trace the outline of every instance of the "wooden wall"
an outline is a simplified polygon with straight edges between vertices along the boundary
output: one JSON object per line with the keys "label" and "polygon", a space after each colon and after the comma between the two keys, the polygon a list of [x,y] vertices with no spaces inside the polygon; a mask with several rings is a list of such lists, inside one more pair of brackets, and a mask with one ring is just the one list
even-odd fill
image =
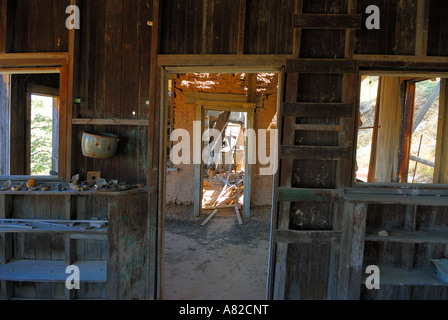
{"label": "wooden wall", "polygon": [[[155,69],[151,69],[151,51],[161,54],[189,55],[216,54],[226,56],[230,54],[248,55],[289,54],[292,58],[307,59],[365,59],[371,68],[388,64],[376,55],[388,55],[403,70],[417,67],[439,70],[446,68],[446,59],[433,65],[426,57],[448,57],[448,46],[446,38],[448,8],[443,0],[280,0],[98,0],[92,1],[85,0],[77,2],[81,8],[82,26],[77,35],[74,96],[82,98],[84,102],[74,108],[74,118],[103,118],[146,119],[147,111],[151,115],[149,126],[134,127],[130,126],[73,126],[72,173],[84,174],[90,170],[102,171],[104,177],[134,182],[146,182],[158,186],[155,181],[146,181],[148,174],[156,181],[158,174],[149,173],[146,168],[157,165],[157,138],[158,114],[158,101],[151,100],[149,109],[146,100],[157,97]],[[343,153],[327,158],[317,153],[308,158],[301,157],[290,161],[289,180],[284,185],[295,190],[289,196],[289,205],[280,208],[286,214],[279,223],[291,232],[336,230],[342,234],[341,242],[291,243],[277,252],[281,271],[281,288],[277,288],[277,297],[288,299],[323,299],[331,297],[335,289],[347,290],[344,283],[353,269],[337,271],[338,264],[343,265],[352,247],[353,230],[342,222],[352,223],[356,221],[343,217],[341,204],[333,199],[335,194],[351,184],[356,104],[347,118],[325,116],[294,116],[298,109],[292,110],[291,125],[340,125],[342,132],[289,130],[285,146],[293,146],[295,150],[342,147]],[[6,52],[35,52],[68,51],[68,33],[65,27],[65,8],[70,0],[18,0],[8,2],[8,28],[6,43]],[[356,102],[357,74],[318,72],[313,69],[294,69],[298,64],[289,65],[284,88],[286,102],[323,104]],[[363,24],[356,32],[339,29],[318,28],[294,30],[292,14],[296,12],[330,14],[357,13],[366,18],[365,8],[373,3],[381,9],[381,31],[367,30]],[[121,135],[119,155],[110,161],[89,160],[81,155],[80,144],[82,130],[107,131]],[[368,207],[366,223],[372,224],[370,214],[392,213],[391,220],[398,219],[403,212],[399,206]],[[403,290],[392,287],[393,294],[382,295],[403,299],[442,296],[429,289],[420,290],[418,294],[410,295]],[[393,252],[385,253],[383,257],[378,257],[377,250],[366,248],[365,263],[392,257]],[[416,256],[418,263],[426,263],[423,257],[436,257],[441,248],[426,250]],[[156,49],[151,43],[152,29],[151,22],[157,22],[159,42]],[[360,290],[359,286],[340,298],[356,297]],[[153,4],[160,3],[159,16],[152,16]],[[157,212],[157,198],[151,198],[151,211]],[[362,298],[381,298],[364,292]],[[79,204],[81,211],[89,205]],[[323,196],[316,197],[316,192],[322,192]],[[363,267],[355,264],[354,269]],[[306,190],[306,194],[297,190]]]}
{"label": "wooden wall", "polygon": [[[77,0],[81,15],[81,29],[76,32],[74,53],[75,61],[73,97],[82,99],[82,103],[74,105],[72,118],[148,120],[150,82],[153,0]],[[85,178],[88,171],[101,171],[103,177],[109,180],[114,179],[131,184],[141,183],[146,184],[148,157],[153,157],[147,152],[148,138],[148,125],[136,126],[110,126],[72,125],[71,175],[78,173]],[[6,39],[0,39],[6,43],[6,53],[70,52],[69,33],[65,23],[68,16],[65,11],[71,0],[26,0],[8,1]],[[64,260],[64,236],[36,236],[16,235],[14,241],[14,257],[18,259],[37,259]],[[65,205],[64,201],[54,196],[52,200],[36,197],[25,196],[14,198],[14,217],[26,219],[64,219]],[[112,160],[98,160],[88,159],[82,155],[80,144],[83,130],[114,133],[120,135],[119,150]],[[64,284],[28,283],[15,283],[13,291],[16,298],[47,299],[63,299],[67,297]],[[73,205],[76,210],[75,219],[107,219],[108,201],[98,196],[79,197]],[[85,261],[108,260],[108,242],[101,240],[80,239],[75,241],[75,260]],[[108,296],[106,283],[85,283],[76,294],[76,299],[104,299]],[[133,286],[122,286],[124,290],[115,290],[125,298],[135,293],[123,293]],[[140,209],[149,212],[143,195],[142,203],[136,202]],[[141,299],[150,290],[145,286],[139,293]],[[119,267],[121,262],[117,257],[115,267]],[[0,0],[1,9],[6,0]],[[149,236],[150,231],[142,229]],[[118,277],[121,270],[115,270]],[[140,281],[145,281],[146,277],[142,276]],[[143,255],[148,253],[146,246]],[[149,214],[141,218],[150,218]]]}
{"label": "wooden wall", "polygon": [[15,1],[8,1],[8,23],[6,49],[6,53],[19,52],[68,52],[69,37],[65,23],[67,16],[64,9],[70,4],[70,0],[62,0],[58,1],[50,0],[17,0]]}
{"label": "wooden wall", "polygon": [[[84,102],[75,108],[75,118],[100,119],[147,119],[147,114],[150,84],[151,28],[147,23],[152,20],[152,2],[148,0],[102,1],[83,1],[80,8],[83,14],[79,39],[79,52],[77,72],[78,86],[74,89],[75,97],[81,97]],[[74,128],[72,171],[84,175],[89,171],[101,171],[105,179],[114,179],[130,183],[146,183],[147,147],[147,127],[127,126],[94,127],[82,125]],[[82,155],[80,144],[83,130],[88,131],[115,133],[120,136],[118,155],[111,160],[94,160],[86,158]]]}

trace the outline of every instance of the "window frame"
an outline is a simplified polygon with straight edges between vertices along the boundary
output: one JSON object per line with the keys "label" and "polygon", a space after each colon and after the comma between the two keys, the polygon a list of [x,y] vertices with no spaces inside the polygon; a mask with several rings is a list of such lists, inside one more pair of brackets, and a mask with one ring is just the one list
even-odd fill
{"label": "window frame", "polygon": [[[361,82],[363,77],[368,76],[380,76],[399,77],[442,78],[440,93],[441,98],[444,93],[445,105],[443,112],[448,121],[448,72],[440,71],[420,71],[384,70],[365,70],[359,70],[358,77],[358,83],[356,103],[355,114],[355,120],[353,144],[353,166],[351,184],[350,188],[370,188],[374,187],[383,188],[424,189],[448,189],[448,179],[442,183],[435,182],[431,183],[385,182],[358,182],[356,179],[356,168],[357,150],[360,115],[360,102]],[[436,163],[434,177],[439,176],[435,181],[439,181],[442,174],[442,170],[446,171],[441,163],[441,158],[448,159],[448,122],[441,120],[444,115],[439,113],[437,136],[436,156],[435,163]],[[403,98],[401,94],[399,98]],[[446,178],[448,178],[448,173],[446,175]]]}
{"label": "window frame", "polygon": [[34,178],[39,181],[52,182],[65,181],[69,181],[70,169],[71,165],[70,160],[71,137],[72,107],[72,90],[69,90],[69,78],[68,74],[69,66],[69,55],[66,53],[36,53],[16,54],[13,53],[9,54],[0,54],[0,74],[32,74],[59,73],[59,94],[60,100],[59,121],[59,137],[58,156],[59,160],[58,167],[58,176],[42,176],[20,175],[0,175],[0,181],[8,181],[8,180],[20,182]]}

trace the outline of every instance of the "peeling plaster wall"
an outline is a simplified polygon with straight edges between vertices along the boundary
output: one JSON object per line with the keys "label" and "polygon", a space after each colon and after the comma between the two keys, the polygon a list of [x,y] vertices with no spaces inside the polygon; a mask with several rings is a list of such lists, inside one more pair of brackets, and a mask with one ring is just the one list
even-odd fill
{"label": "peeling plaster wall", "polygon": [[[174,119],[173,129],[184,129],[189,132],[191,139],[191,156],[193,152],[192,143],[193,135],[193,122],[195,118],[195,104],[187,104],[186,92],[238,94],[248,94],[248,74],[184,74],[176,76],[173,82],[172,110]],[[276,129],[276,120],[278,85],[278,74],[273,74],[258,75],[257,88],[257,109],[255,113],[254,129],[267,129],[267,155],[269,155],[269,145],[270,137],[269,130]],[[193,205],[194,181],[194,164],[173,166],[179,171],[167,173],[166,198],[167,204],[188,205]],[[257,164],[253,166],[252,193],[252,205],[259,206],[271,205],[272,198],[273,176],[259,176],[260,167],[267,167]]]}

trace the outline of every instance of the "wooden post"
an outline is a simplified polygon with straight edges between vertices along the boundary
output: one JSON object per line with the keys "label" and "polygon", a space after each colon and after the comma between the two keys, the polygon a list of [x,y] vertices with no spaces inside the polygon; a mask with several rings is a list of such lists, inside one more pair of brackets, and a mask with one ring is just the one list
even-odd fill
{"label": "wooden post", "polygon": [[[277,243],[276,252],[276,262],[274,286],[274,299],[279,300],[285,300],[286,288],[288,244],[286,243]],[[283,137],[282,145],[294,145],[295,123],[296,116],[284,116],[280,113],[280,122],[282,123]],[[291,74],[287,74],[285,102],[297,102],[298,94],[298,84],[299,76],[296,72]],[[280,178],[280,187],[292,188],[292,182],[293,160],[289,159],[281,159]],[[291,202],[279,202],[278,219],[278,229],[289,229],[290,220]]]}
{"label": "wooden post", "polygon": [[[402,268],[408,271],[412,271],[414,267],[414,258],[415,244],[403,244],[402,264]],[[417,210],[418,206],[405,206],[405,223],[404,228],[405,226],[406,231],[412,232],[416,232],[417,218]]]}
{"label": "wooden post", "polygon": [[447,163],[448,155],[448,79],[441,79],[440,97],[439,104],[439,112],[438,127],[437,138],[436,153],[435,162],[434,179],[434,183],[439,184],[443,184],[448,183],[448,167]]}
{"label": "wooden post", "polygon": [[413,124],[413,120],[415,100],[415,83],[408,81],[403,84],[404,90],[404,97],[402,106],[403,110],[403,122],[401,130],[401,140],[399,163],[399,183],[407,183],[408,174],[409,168],[409,160],[411,144]]}
{"label": "wooden post", "polygon": [[[13,239],[12,234],[0,233],[0,264],[6,264],[13,259]],[[12,200],[11,196],[0,194],[0,219],[8,219],[12,218]],[[0,284],[0,296],[5,300],[13,298],[13,287],[11,282],[1,281]]]}
{"label": "wooden post", "polygon": [[342,226],[346,229],[342,236],[342,241],[341,245],[344,250],[341,250],[336,295],[336,299],[341,300],[358,300],[360,296],[360,292],[362,283],[362,273],[365,235],[367,208],[367,204],[361,203],[345,202],[344,207]]}
{"label": "wooden post", "polygon": [[109,254],[107,268],[107,298],[111,300],[146,300],[156,286],[155,279],[149,278],[151,274],[148,269],[153,265],[149,262],[157,258],[151,255],[151,249],[150,238],[151,218],[146,214],[148,209],[147,192],[142,193],[128,194],[111,198],[109,204],[109,215],[108,246]]}
{"label": "wooden post", "polygon": [[[71,234],[66,234],[64,239],[65,243],[65,265],[68,266],[72,265],[76,260],[76,241],[72,239]],[[74,220],[76,217],[76,212],[74,209],[73,203],[71,195],[65,195],[64,198],[65,203],[64,214],[64,220]],[[75,299],[76,291],[65,288],[65,294],[66,300],[71,300]]]}

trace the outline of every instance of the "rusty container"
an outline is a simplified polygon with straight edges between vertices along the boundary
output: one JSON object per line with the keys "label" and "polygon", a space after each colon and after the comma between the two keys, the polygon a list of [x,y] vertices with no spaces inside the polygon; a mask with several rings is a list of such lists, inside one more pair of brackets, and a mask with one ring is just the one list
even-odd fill
{"label": "rusty container", "polygon": [[116,154],[118,146],[119,136],[114,134],[104,133],[93,133],[83,132],[82,140],[81,144],[82,152],[85,157],[97,159],[110,159]]}

